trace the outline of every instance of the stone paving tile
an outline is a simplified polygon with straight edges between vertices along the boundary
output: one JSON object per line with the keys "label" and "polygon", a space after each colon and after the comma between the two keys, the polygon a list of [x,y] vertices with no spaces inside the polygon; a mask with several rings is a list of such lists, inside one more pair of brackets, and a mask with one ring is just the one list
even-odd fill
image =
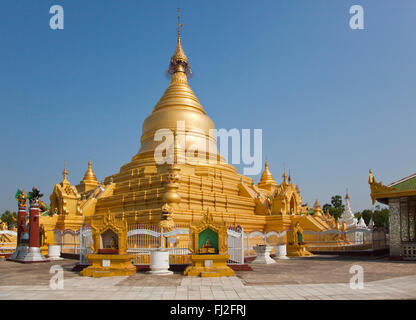
{"label": "stone paving tile", "polygon": [[[381,259],[357,257],[336,257],[314,256],[311,258],[304,258],[284,260],[279,260],[276,264],[264,265],[250,264],[255,272],[240,271],[236,272],[246,285],[260,285],[265,284],[269,285],[276,284],[290,284],[294,285],[299,284],[303,285],[307,284],[328,283],[348,283],[351,276],[349,270],[351,266],[357,264],[363,267],[365,274],[365,281],[373,281],[410,275],[416,275],[416,263],[409,261],[392,261],[385,259]],[[308,267],[304,268],[307,262]]]}
{"label": "stone paving tile", "polygon": [[[149,300],[147,299],[191,300],[204,299],[202,300],[220,299],[224,300],[257,299],[289,300],[296,299],[326,300],[339,299],[343,300],[388,299],[416,299],[416,275],[409,275],[392,279],[384,279],[376,281],[368,281],[366,276],[363,290],[352,290],[348,283],[329,283],[283,284],[259,281],[255,284],[246,282],[243,277],[225,277],[213,278],[185,277],[179,274],[161,277],[138,273],[130,277],[92,278],[71,276],[65,279],[64,290],[50,290],[48,282],[42,280],[34,286],[30,280],[27,285],[6,283],[1,287],[1,279],[5,282],[5,278],[0,277],[0,300],[15,299],[65,299],[69,300],[80,299],[122,299],[126,300],[133,299]],[[413,265],[407,264],[408,269]]]}

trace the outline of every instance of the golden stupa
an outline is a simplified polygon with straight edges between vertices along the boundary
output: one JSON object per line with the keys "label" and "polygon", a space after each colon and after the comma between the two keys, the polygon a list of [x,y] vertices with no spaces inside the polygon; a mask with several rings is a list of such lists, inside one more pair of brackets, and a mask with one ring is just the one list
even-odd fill
{"label": "golden stupa", "polygon": [[[259,183],[256,186],[252,179],[238,173],[235,167],[225,162],[217,150],[217,140],[209,132],[216,128],[187,82],[191,71],[188,59],[182,47],[179,23],[176,50],[171,58],[168,71],[171,76],[170,84],[150,114],[143,123],[140,149],[130,162],[122,166],[119,172],[104,179],[102,184],[98,183],[90,162],[83,180],[76,186],[71,186],[67,178],[68,173],[65,168],[63,181],[56,185],[51,196],[51,216],[41,216],[41,222],[49,232],[56,228],[77,230],[92,216],[111,214],[124,218],[129,223],[158,223],[167,217],[172,223],[188,223],[201,219],[208,209],[214,218],[225,222],[230,225],[241,225],[247,233],[253,231],[286,230],[298,220],[303,229],[322,231],[330,228],[321,214],[311,215],[303,208],[299,188],[293,184],[284,171],[281,184],[277,183],[271,173],[267,161]],[[171,129],[175,136],[173,144],[174,164],[158,164],[155,159],[155,150],[161,142],[154,138],[159,129]],[[211,151],[198,155],[197,161],[190,163],[183,159],[191,146],[199,142],[206,143],[207,140]],[[182,138],[184,132],[187,139]],[[178,127],[178,122],[184,125]]]}

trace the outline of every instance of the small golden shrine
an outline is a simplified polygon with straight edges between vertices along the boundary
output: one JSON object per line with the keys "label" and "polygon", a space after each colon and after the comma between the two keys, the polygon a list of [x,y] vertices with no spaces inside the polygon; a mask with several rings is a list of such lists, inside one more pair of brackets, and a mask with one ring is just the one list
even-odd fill
{"label": "small golden shrine", "polygon": [[212,215],[210,211],[208,211],[204,214],[204,218],[199,222],[190,224],[190,245],[189,249],[192,253],[191,258],[191,265],[186,268],[184,275],[191,276],[211,277],[228,276],[235,276],[234,271],[226,265],[229,258],[227,252],[228,248],[227,239],[227,227],[225,222],[219,223],[214,223]]}
{"label": "small golden shrine", "polygon": [[313,254],[306,250],[306,245],[303,240],[303,229],[298,222],[292,224],[292,226],[291,230],[287,231],[287,255],[290,256],[310,256]]}
{"label": "small golden shrine", "polygon": [[104,277],[117,276],[125,276],[133,274],[136,272],[136,268],[131,262],[132,256],[126,253],[127,247],[127,221],[122,219],[116,219],[113,214],[107,213],[106,215],[92,219],[91,224],[93,243],[93,247],[94,253],[87,255],[87,259],[90,261],[91,265],[80,272],[82,276]]}

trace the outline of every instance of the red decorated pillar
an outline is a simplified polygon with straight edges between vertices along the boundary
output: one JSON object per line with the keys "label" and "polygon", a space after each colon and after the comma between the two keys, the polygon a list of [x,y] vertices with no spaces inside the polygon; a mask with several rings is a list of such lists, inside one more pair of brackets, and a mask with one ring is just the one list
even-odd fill
{"label": "red decorated pillar", "polygon": [[29,247],[31,248],[36,247],[40,248],[39,237],[39,201],[34,202],[36,201],[30,203],[29,218]]}
{"label": "red decorated pillar", "polygon": [[18,210],[17,221],[18,234],[17,235],[17,245],[20,245],[21,241],[21,237],[23,232],[23,230],[21,226],[26,223],[26,207],[19,206]]}

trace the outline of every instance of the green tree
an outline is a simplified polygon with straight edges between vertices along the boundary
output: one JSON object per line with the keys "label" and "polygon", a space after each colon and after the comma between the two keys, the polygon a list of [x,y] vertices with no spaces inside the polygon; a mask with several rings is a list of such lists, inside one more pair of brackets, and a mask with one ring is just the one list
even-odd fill
{"label": "green tree", "polygon": [[385,226],[388,231],[389,225],[389,212],[388,208],[380,208],[380,206],[376,206],[374,210],[366,209],[360,212],[360,216],[362,216],[364,220],[364,222],[368,225],[372,217],[374,223],[376,227],[383,227]]}
{"label": "green tree", "polygon": [[364,221],[366,224],[367,225],[368,225],[373,215],[373,211],[368,209],[366,209],[361,212],[361,216],[363,217]]}
{"label": "green tree", "polygon": [[329,213],[334,217],[337,222],[339,218],[340,218],[345,208],[344,204],[343,203],[342,198],[340,195],[336,195],[331,198],[331,204],[326,204],[323,206],[323,210],[325,213],[328,209],[329,211]]}
{"label": "green tree", "polygon": [[342,198],[340,195],[336,195],[331,198],[331,203],[334,208],[341,209],[343,211],[345,207],[343,203]]}
{"label": "green tree", "polygon": [[386,226],[388,229],[389,225],[389,212],[388,208],[385,208],[381,209],[380,206],[376,206],[376,207],[373,214],[373,218],[374,224],[378,227]]}
{"label": "green tree", "polygon": [[11,212],[8,210],[7,210],[1,215],[0,219],[1,221],[6,223],[8,227],[8,229],[10,229],[17,226],[16,213],[17,212]]}
{"label": "green tree", "polygon": [[330,204],[324,204],[322,208],[323,212],[325,213],[332,208],[332,205]]}

